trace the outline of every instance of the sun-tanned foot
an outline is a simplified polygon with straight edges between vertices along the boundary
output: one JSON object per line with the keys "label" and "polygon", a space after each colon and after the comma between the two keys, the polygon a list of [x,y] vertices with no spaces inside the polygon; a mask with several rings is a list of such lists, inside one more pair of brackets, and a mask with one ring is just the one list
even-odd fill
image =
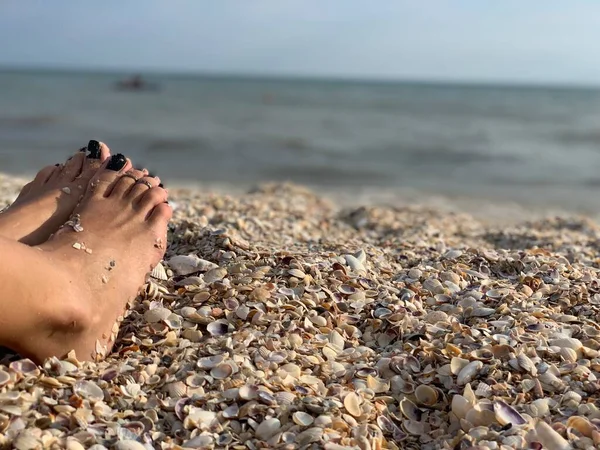
{"label": "sun-tanned foot", "polygon": [[47,241],[38,247],[55,268],[60,268],[61,274],[67,274],[70,302],[77,302],[77,314],[71,314],[68,323],[50,326],[42,346],[39,342],[21,344],[25,347],[14,349],[38,361],[50,355],[63,355],[74,348],[79,359],[93,359],[111,350],[118,329],[114,326],[117,320],[123,314],[129,301],[135,298],[148,273],[163,257],[166,245],[167,225],[172,215],[171,207],[166,202],[168,193],[159,186],[160,179],[145,175],[143,171],[131,170],[131,162],[119,154],[111,157],[92,179],[86,193],[74,212],[73,218]]}
{"label": "sun-tanned foot", "polygon": [[24,186],[18,197],[10,207],[0,214],[0,236],[16,240],[29,245],[36,245],[45,241],[69,218],[83,194],[89,182],[100,166],[109,156],[109,150],[107,146],[97,141],[91,140],[87,147],[82,149],[62,165],[50,166],[44,168],[38,173],[33,181]]}

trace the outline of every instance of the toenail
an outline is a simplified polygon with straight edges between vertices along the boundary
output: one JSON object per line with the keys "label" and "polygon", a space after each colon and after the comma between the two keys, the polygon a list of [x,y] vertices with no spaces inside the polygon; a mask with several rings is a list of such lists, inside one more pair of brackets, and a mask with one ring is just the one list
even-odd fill
{"label": "toenail", "polygon": [[61,165],[57,163],[57,164],[54,165],[57,167],[59,167]]}
{"label": "toenail", "polygon": [[158,187],[163,188],[164,188],[163,182],[162,184],[161,182],[158,186]]}
{"label": "toenail", "polygon": [[87,149],[87,147],[83,147],[78,151],[81,152],[85,152]]}
{"label": "toenail", "polygon": [[88,156],[88,158],[93,159],[100,159],[101,154],[100,156],[101,151],[100,148],[100,144],[98,141],[94,140],[90,140],[88,144],[87,149],[89,151]]}
{"label": "toenail", "polygon": [[118,171],[122,169],[125,165],[127,161],[124,155],[119,153],[112,156],[107,166],[106,166],[108,170]]}

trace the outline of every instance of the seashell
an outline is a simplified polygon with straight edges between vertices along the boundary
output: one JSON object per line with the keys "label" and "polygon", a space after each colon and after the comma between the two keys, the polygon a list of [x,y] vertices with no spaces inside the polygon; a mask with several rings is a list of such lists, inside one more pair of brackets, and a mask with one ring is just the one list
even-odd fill
{"label": "seashell", "polygon": [[346,284],[342,284],[338,289],[339,292],[344,295],[351,295],[357,292],[357,289],[352,286]]}
{"label": "seashell", "polygon": [[528,372],[533,376],[537,375],[537,369],[535,365],[531,359],[525,354],[523,353],[519,353],[521,354],[517,355],[517,360],[520,367],[524,370]]}
{"label": "seashell", "polygon": [[473,379],[477,374],[483,367],[483,363],[480,361],[472,361],[463,367],[460,371],[457,376],[457,385],[464,385],[468,383],[473,380]]}
{"label": "seashell", "polygon": [[251,400],[257,398],[259,389],[256,385],[245,385],[240,387],[238,393],[239,397],[245,400]]}
{"label": "seashell", "polygon": [[216,367],[222,363],[225,359],[224,355],[218,354],[220,355],[215,355],[207,357],[200,358],[197,362],[197,366],[202,369],[212,369]]}
{"label": "seashell", "polygon": [[264,390],[260,389],[259,388],[257,395],[258,399],[263,403],[270,406],[274,406],[278,404],[277,403],[275,397],[270,393]]}
{"label": "seashell", "polygon": [[349,392],[344,399],[344,406],[348,412],[350,414],[355,417],[359,417],[362,415],[362,411],[360,407],[361,401],[361,397],[357,394],[353,392]]}
{"label": "seashell", "polygon": [[457,357],[453,357],[451,360],[450,365],[450,369],[452,374],[456,375],[470,362],[469,360]]}
{"label": "seashell", "polygon": [[157,307],[152,309],[147,310],[144,314],[144,319],[149,323],[156,323],[167,319],[172,313],[172,311],[166,308],[162,307]]}
{"label": "seashell", "polygon": [[156,279],[161,280],[168,280],[168,276],[165,269],[163,265],[159,262],[152,270],[150,274],[150,276]]}
{"label": "seashell", "polygon": [[565,362],[576,362],[578,358],[577,352],[573,349],[568,347],[561,347],[559,353]]}
{"label": "seashell", "polygon": [[212,269],[205,273],[203,278],[205,282],[209,284],[218,281],[222,280],[227,274],[227,269],[218,267],[213,269]]}
{"label": "seashell", "polygon": [[207,324],[207,331],[213,336],[222,336],[228,333],[229,329],[229,322],[224,319],[220,319]]}
{"label": "seashell", "polygon": [[456,395],[452,396],[451,407],[451,411],[455,414],[458,419],[464,419],[469,410],[473,408],[473,406],[466,398],[461,395]]}
{"label": "seashell", "polygon": [[195,255],[176,255],[169,259],[167,263],[172,270],[178,275],[186,275],[197,272],[206,271],[218,267],[217,265],[208,261],[201,259]]}
{"label": "seashell", "polygon": [[323,429],[319,427],[312,427],[302,432],[296,436],[296,444],[301,447],[302,447],[314,442],[320,441],[323,434]]}
{"label": "seashell", "polygon": [[497,299],[501,298],[506,295],[507,295],[508,291],[505,289],[489,289],[485,294],[487,298]]}
{"label": "seashell", "polygon": [[421,419],[421,410],[411,401],[405,397],[399,403],[399,408],[402,413],[406,418],[411,420],[418,421]]}
{"label": "seashell", "polygon": [[497,421],[494,412],[489,410],[480,408],[479,405],[474,405],[476,406],[468,411],[464,419],[475,427],[488,427]]}
{"label": "seashell", "polygon": [[573,447],[556,431],[549,425],[545,421],[539,420],[535,427],[536,440],[541,444],[543,449],[552,450],[572,450]]}
{"label": "seashell", "polygon": [[94,401],[99,401],[104,399],[104,391],[93,382],[86,380],[79,380],[73,387],[73,392],[79,395],[80,397]]}
{"label": "seashell", "polygon": [[360,273],[365,273],[367,272],[363,264],[359,259],[352,255],[346,254],[348,255],[344,255],[345,261],[346,261],[346,265],[350,267],[351,268],[353,272]]}
{"label": "seashell", "polygon": [[428,385],[419,385],[415,390],[414,394],[418,403],[425,406],[432,406],[438,403],[439,395],[439,391],[436,389]]}
{"label": "seashell", "polygon": [[594,433],[599,431],[598,427],[594,425],[587,419],[583,417],[579,416],[572,416],[568,418],[566,425],[567,427],[576,429],[578,431],[583,435],[589,438],[592,438]]}
{"label": "seashell", "polygon": [[210,374],[213,378],[220,380],[225,379],[232,375],[233,373],[233,368],[230,364],[226,363],[223,363],[211,369]]}
{"label": "seashell", "polygon": [[541,418],[546,416],[550,412],[549,405],[549,398],[543,398],[541,399],[537,399],[532,402],[528,405],[530,414],[532,417]]}
{"label": "seashell", "polygon": [[291,392],[288,392],[284,391],[282,392],[278,392],[275,396],[278,402],[282,405],[289,405],[293,404],[296,399],[296,395]]}
{"label": "seashell", "polygon": [[509,405],[502,401],[498,400],[493,402],[493,407],[496,418],[501,425],[506,425],[510,424],[514,426],[519,425],[523,425],[528,422],[513,408]]}
{"label": "seashell", "polygon": [[274,436],[281,428],[281,423],[278,419],[274,418],[270,418],[262,421],[256,429],[255,434],[257,438],[264,441],[268,440]]}
{"label": "seashell", "polygon": [[186,441],[182,445],[182,447],[187,448],[199,448],[197,449],[212,448],[214,445],[214,440],[212,436],[208,435],[198,435]]}
{"label": "seashell", "polygon": [[423,423],[412,420],[406,420],[402,422],[402,428],[408,433],[412,435],[419,436],[423,435],[425,430],[425,426]]}
{"label": "seashell", "polygon": [[302,271],[298,269],[293,268],[293,269],[288,270],[288,274],[292,276],[300,279],[304,279],[306,276],[306,274]]}
{"label": "seashell", "polygon": [[237,418],[239,413],[239,408],[237,404],[233,404],[225,409],[222,414],[224,418],[230,419],[233,418]]}
{"label": "seashell", "polygon": [[11,362],[8,367],[14,372],[26,375],[37,376],[40,374],[39,368],[34,362],[29,359],[23,359]]}
{"label": "seashell", "polygon": [[201,426],[210,427],[217,417],[216,413],[211,411],[204,410],[200,408],[190,407],[190,411],[184,422],[184,427],[186,424],[194,426]]}
{"label": "seashell", "polygon": [[477,397],[481,397],[486,398],[491,396],[492,395],[492,391],[491,387],[487,384],[481,381],[478,385],[476,391],[475,389],[475,394]]}
{"label": "seashell", "polygon": [[10,381],[11,379],[11,377],[9,373],[4,370],[0,369],[0,387],[4,385]]}
{"label": "seashell", "polygon": [[487,317],[493,315],[496,311],[497,310],[493,308],[481,307],[477,307],[472,310],[471,315],[473,317]]}
{"label": "seashell", "polygon": [[115,450],[147,450],[145,446],[139,442],[136,441],[131,439],[124,439],[126,440],[121,440],[117,442],[115,446]]}
{"label": "seashell", "polygon": [[583,356],[583,344],[578,339],[572,338],[560,338],[554,339],[549,340],[548,345],[553,346],[561,348],[565,347],[574,350],[577,354],[577,360]]}
{"label": "seashell", "polygon": [[390,388],[390,384],[389,381],[385,381],[374,377],[369,374],[366,379],[366,383],[368,388],[372,390],[374,393],[378,394],[387,392]]}
{"label": "seashell", "polygon": [[169,397],[178,399],[185,396],[187,393],[187,389],[188,389],[186,384],[180,381],[174,381],[165,385],[165,389]]}
{"label": "seashell", "polygon": [[306,427],[311,425],[314,421],[314,419],[311,415],[301,411],[298,411],[293,414],[293,420],[297,425],[304,426]]}

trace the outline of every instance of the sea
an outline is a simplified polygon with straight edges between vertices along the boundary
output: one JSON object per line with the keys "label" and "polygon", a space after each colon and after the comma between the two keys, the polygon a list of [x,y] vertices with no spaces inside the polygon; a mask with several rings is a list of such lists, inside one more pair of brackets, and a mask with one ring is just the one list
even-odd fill
{"label": "sea", "polygon": [[504,215],[501,205],[512,211],[566,212],[590,215],[600,214],[600,90],[595,88],[445,83],[335,80],[194,75],[142,74],[149,88],[141,90],[117,89],[118,83],[132,74],[17,70],[0,70],[0,172],[28,176],[44,165],[58,163],[93,138],[106,142],[114,152],[126,153],[138,167],[145,167],[160,176],[167,186],[194,186],[238,192],[266,182],[291,182],[306,185],[320,193],[351,202],[370,202],[430,204],[440,208],[458,206],[474,213]]}

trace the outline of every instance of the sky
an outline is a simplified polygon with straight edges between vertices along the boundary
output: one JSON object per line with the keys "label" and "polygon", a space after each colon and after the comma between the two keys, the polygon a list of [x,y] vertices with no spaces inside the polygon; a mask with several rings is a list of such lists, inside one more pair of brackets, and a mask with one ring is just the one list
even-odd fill
{"label": "sky", "polygon": [[166,72],[198,72],[356,78],[580,84],[600,85],[600,0],[582,0],[289,0],[106,0],[100,1],[70,0],[0,0],[0,66],[102,69],[134,71],[155,70]]}

